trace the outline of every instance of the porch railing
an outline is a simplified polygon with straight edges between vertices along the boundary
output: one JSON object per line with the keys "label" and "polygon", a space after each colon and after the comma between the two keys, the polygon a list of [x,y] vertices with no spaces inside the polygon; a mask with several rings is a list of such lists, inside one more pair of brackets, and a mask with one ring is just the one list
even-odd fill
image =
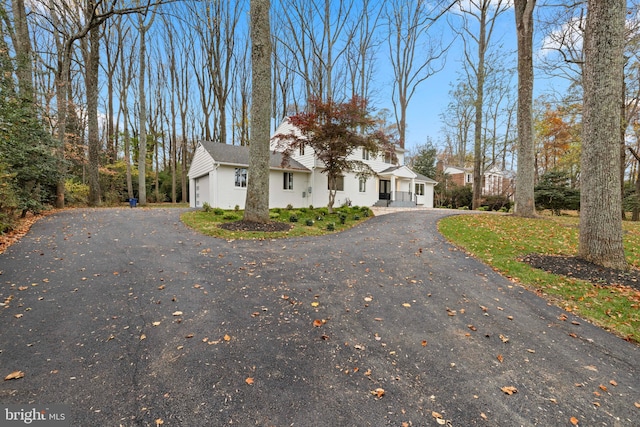
{"label": "porch railing", "polygon": [[412,192],[396,191],[395,194],[395,200],[393,201],[405,201],[409,202],[414,201],[414,196]]}

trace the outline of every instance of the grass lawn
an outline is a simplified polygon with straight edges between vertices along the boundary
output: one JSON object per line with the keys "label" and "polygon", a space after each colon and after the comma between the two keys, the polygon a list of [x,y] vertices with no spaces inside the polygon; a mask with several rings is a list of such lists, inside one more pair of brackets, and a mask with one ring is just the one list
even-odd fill
{"label": "grass lawn", "polygon": [[[440,221],[439,229],[446,238],[506,276],[543,296],[557,305],[617,334],[627,340],[640,342],[640,292],[630,288],[618,286],[597,286],[589,282],[548,273],[518,261],[519,258],[532,253],[552,255],[578,255],[578,216],[544,217],[533,219],[526,219],[509,216],[480,214],[448,217]],[[625,250],[628,262],[636,268],[640,268],[640,224],[627,221],[623,222]]]}
{"label": "grass lawn", "polygon": [[352,206],[335,208],[333,213],[329,214],[327,208],[310,208],[286,209],[276,208],[270,210],[270,217],[272,221],[282,222],[290,224],[292,228],[285,232],[235,232],[219,228],[220,223],[237,221],[243,219],[243,211],[215,209],[193,211],[182,214],[181,219],[187,225],[206,235],[228,239],[267,239],[289,237],[322,235],[347,229],[372,217],[372,211],[367,207]]}

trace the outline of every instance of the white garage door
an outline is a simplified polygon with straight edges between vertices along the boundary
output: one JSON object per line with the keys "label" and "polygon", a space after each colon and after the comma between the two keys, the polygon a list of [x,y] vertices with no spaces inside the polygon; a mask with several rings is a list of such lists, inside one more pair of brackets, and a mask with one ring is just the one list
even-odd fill
{"label": "white garage door", "polygon": [[209,199],[209,177],[210,176],[206,175],[195,179],[195,207],[202,207],[205,202],[211,204],[211,201]]}

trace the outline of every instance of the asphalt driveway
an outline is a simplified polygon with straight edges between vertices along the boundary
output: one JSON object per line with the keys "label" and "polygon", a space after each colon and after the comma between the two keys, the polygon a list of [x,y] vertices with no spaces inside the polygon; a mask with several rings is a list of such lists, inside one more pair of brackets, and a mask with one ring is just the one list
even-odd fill
{"label": "asphalt driveway", "polygon": [[436,230],[436,221],[447,213],[438,210],[396,213],[377,217],[347,232],[323,237],[257,241],[228,241],[206,237],[189,230],[179,221],[179,209],[128,209],[66,210],[38,221],[27,236],[0,256],[0,378],[19,370],[25,377],[0,382],[0,404],[67,404],[71,410],[70,424],[74,426],[464,426],[572,426],[640,426],[640,349],[551,305],[445,242]]}

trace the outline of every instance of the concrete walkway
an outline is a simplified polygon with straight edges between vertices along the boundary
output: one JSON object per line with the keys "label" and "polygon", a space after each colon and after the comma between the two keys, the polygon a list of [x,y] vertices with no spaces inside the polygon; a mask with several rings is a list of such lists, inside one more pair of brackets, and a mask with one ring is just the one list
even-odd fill
{"label": "concrete walkway", "polygon": [[28,235],[0,256],[0,377],[20,369],[25,377],[0,382],[0,404],[67,404],[71,409],[70,424],[74,426],[457,426],[571,426],[574,419],[582,426],[637,426],[640,412],[639,348],[545,302],[445,242],[437,232],[436,221],[451,211],[417,210],[380,215],[348,231],[323,237],[257,241],[221,240],[200,235],[181,224],[178,209],[127,209],[66,210],[37,222]]}

